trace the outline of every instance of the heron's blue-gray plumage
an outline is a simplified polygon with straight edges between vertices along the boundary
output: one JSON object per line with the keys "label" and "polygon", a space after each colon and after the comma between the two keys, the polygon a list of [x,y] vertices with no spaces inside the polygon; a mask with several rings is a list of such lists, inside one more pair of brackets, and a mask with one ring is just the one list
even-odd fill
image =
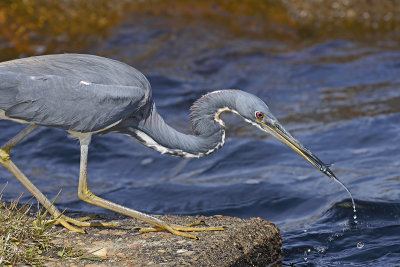
{"label": "heron's blue-gray plumage", "polygon": [[113,60],[95,56],[74,54],[61,54],[27,58],[0,63],[0,109],[4,110],[7,117],[18,119],[45,126],[61,128],[67,130],[81,132],[91,132],[98,131],[116,123],[135,112],[151,98],[150,86],[147,80],[140,72],[126,64]]}
{"label": "heron's blue-gray plumage", "polygon": [[145,76],[135,69],[123,63],[113,60],[96,56],[75,54],[63,54],[33,57],[0,63],[0,108],[8,118],[26,121],[34,124],[64,129],[70,131],[86,133],[106,133],[111,131],[123,133],[132,136],[144,144],[160,152],[177,156],[192,157],[200,157],[211,153],[222,146],[225,140],[225,132],[223,123],[219,117],[220,113],[227,111],[235,112],[244,118],[247,122],[255,123],[255,111],[261,111],[273,118],[264,102],[254,95],[238,90],[220,90],[205,95],[193,104],[191,116],[193,134],[187,134],[179,132],[169,126],[157,112],[151,97],[151,87]]}
{"label": "heron's blue-gray plumage", "polygon": [[225,128],[219,117],[222,112],[229,111],[239,114],[246,120],[250,122],[254,121],[255,112],[261,111],[268,115],[268,107],[257,97],[245,92],[238,90],[220,90],[205,95],[196,101],[191,108],[191,117],[193,134],[188,134],[182,133],[169,126],[157,112],[154,104],[150,104],[147,112],[137,120],[126,120],[110,130],[113,130],[133,136],[144,144],[160,152],[176,156],[189,157],[201,157],[209,154],[222,147],[225,140]]}
{"label": "heron's blue-gray plumage", "polygon": [[248,121],[255,123],[255,112],[260,111],[272,118],[274,118],[267,105],[258,97],[249,93],[239,90],[229,89],[231,90],[221,90],[212,92],[203,96],[194,103],[191,108],[191,119],[194,132],[198,134],[207,134],[209,131],[209,127],[218,126],[214,122],[211,126],[209,123],[210,120],[205,120],[204,118],[214,119],[215,113],[217,110],[226,108],[230,111],[236,113]]}
{"label": "heron's blue-gray plumage", "polygon": [[82,80],[94,83],[108,85],[115,85],[136,86],[144,89],[151,98],[151,92],[149,83],[143,74],[134,68],[122,62],[94,55],[80,54],[57,54],[53,55],[48,55],[17,59],[0,63],[0,71],[5,71],[12,72],[29,76],[54,75],[61,76],[67,78],[71,77]]}

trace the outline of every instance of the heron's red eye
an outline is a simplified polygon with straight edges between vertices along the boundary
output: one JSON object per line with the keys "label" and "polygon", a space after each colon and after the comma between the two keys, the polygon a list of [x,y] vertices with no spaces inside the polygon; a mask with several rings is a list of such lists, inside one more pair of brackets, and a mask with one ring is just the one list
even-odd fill
{"label": "heron's red eye", "polygon": [[263,119],[264,117],[264,113],[260,112],[256,112],[256,117],[259,119]]}

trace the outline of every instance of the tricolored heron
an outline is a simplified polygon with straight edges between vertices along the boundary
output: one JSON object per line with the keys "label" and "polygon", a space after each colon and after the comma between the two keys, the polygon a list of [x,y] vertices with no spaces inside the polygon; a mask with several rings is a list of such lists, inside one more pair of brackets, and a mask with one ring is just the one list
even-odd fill
{"label": "tricolored heron", "polygon": [[62,214],[29,180],[10,159],[10,150],[25,137],[39,126],[55,127],[65,130],[71,135],[79,139],[81,152],[78,194],[79,198],[91,204],[133,217],[155,226],[154,230],[167,230],[174,234],[194,238],[196,237],[184,232],[189,231],[222,230],[221,228],[202,228],[174,225],[143,213],[108,201],[94,195],[87,187],[87,167],[88,149],[92,135],[116,132],[124,134],[161,153],[180,157],[197,158],[210,154],[223,146],[225,139],[224,123],[220,118],[221,113],[229,111],[235,113],[251,124],[272,135],[287,145],[330,178],[337,180],[332,171],[288,132],[281,125],[261,99],[249,93],[238,90],[221,90],[208,93],[196,101],[191,108],[192,135],[182,133],[169,126],[157,112],[152,96],[150,84],[143,74],[134,68],[119,61],[91,55],[75,54],[58,54],[18,59],[0,63],[0,118],[28,124],[26,128],[0,148],[0,163],[18,178],[59,223],[72,231],[83,232],[80,226],[106,226],[114,224],[94,223],[73,219]]}

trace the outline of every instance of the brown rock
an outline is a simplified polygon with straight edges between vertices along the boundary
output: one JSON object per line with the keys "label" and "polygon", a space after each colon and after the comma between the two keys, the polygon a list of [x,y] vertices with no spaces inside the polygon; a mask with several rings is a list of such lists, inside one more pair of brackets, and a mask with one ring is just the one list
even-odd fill
{"label": "brown rock", "polygon": [[107,248],[102,248],[92,253],[94,255],[100,257],[106,257],[107,255]]}
{"label": "brown rock", "polygon": [[[101,215],[105,221],[116,220],[121,224],[117,227],[105,229],[97,228],[86,228],[88,234],[79,239],[65,231],[61,231],[60,238],[60,243],[70,243],[75,249],[84,251],[84,258],[73,258],[66,261],[62,259],[52,259],[51,263],[54,267],[54,261],[58,260],[68,267],[75,265],[86,266],[94,263],[89,258],[93,255],[102,258],[95,266],[149,266],[170,266],[265,266],[272,263],[279,265],[282,241],[279,231],[274,224],[258,218],[254,218],[246,220],[224,216],[222,221],[220,216],[209,217],[199,216],[168,216],[168,222],[184,225],[201,219],[207,225],[198,227],[212,227],[225,226],[225,231],[191,232],[199,238],[199,240],[190,239],[174,235],[167,232],[152,232],[143,234],[134,230],[138,227],[149,227],[149,225],[128,218],[118,220],[118,218],[111,215]],[[164,220],[164,216],[155,216]],[[54,230],[59,231],[59,226]]]}

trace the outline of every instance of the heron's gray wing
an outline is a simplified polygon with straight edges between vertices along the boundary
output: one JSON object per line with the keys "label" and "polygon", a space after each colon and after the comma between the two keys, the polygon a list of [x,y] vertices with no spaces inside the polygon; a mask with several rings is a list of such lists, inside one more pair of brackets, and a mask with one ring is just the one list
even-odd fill
{"label": "heron's gray wing", "polygon": [[7,117],[26,121],[45,126],[61,128],[67,130],[83,132],[91,132],[100,130],[108,127],[116,123],[122,119],[132,114],[140,108],[146,102],[144,89],[136,86],[108,85],[91,83],[72,78],[66,78],[54,75],[30,76],[23,75],[12,72],[0,72],[0,109],[4,110]]}

